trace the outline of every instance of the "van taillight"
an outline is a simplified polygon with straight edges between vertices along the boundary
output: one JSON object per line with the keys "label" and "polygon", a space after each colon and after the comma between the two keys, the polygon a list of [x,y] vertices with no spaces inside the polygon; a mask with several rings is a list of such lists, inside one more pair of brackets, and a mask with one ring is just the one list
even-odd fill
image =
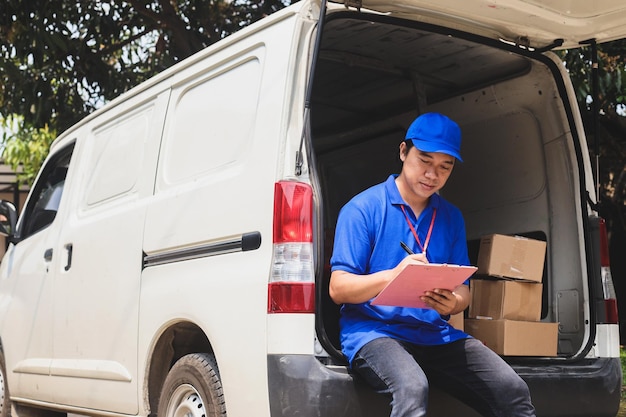
{"label": "van taillight", "polygon": [[313,313],[315,304],[315,287],[313,263],[313,196],[311,186],[305,183],[290,181],[280,181],[275,184],[274,208],[273,243],[273,259],[268,288],[268,313]]}
{"label": "van taillight", "polygon": [[611,275],[608,242],[608,238],[605,223],[603,219],[600,219],[600,251],[601,273],[606,323],[617,324],[619,323],[616,295]]}

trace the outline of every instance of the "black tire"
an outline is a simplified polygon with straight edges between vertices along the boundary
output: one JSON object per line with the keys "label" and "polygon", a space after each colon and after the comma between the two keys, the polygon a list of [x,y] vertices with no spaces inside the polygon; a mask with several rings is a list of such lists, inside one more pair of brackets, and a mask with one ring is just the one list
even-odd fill
{"label": "black tire", "polygon": [[8,387],[6,372],[6,368],[4,354],[1,350],[0,353],[0,417],[10,417],[11,413],[11,403],[9,394]]}
{"label": "black tire", "polygon": [[157,413],[157,417],[175,417],[183,415],[190,417],[226,417],[226,410],[222,387],[214,358],[210,355],[202,353],[195,353],[184,356],[176,362],[167,375],[160,396]]}

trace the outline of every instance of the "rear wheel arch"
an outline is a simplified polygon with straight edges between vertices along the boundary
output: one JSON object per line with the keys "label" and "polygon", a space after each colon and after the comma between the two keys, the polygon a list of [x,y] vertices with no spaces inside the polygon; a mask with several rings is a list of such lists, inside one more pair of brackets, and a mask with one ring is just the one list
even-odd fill
{"label": "rear wheel arch", "polygon": [[[187,355],[197,353],[207,354],[214,357],[212,346],[206,335],[200,327],[193,323],[189,322],[179,322],[174,324],[162,332],[155,344],[148,362],[147,369],[147,381],[148,395],[147,397],[150,409],[150,416],[156,417],[162,389],[169,372],[179,359]],[[218,373],[217,364],[214,364]]]}
{"label": "rear wheel arch", "polygon": [[168,374],[164,382],[157,411],[158,417],[178,417],[182,415],[190,417],[226,417],[226,408],[221,381],[213,355],[206,353],[193,353],[184,356],[177,361]]}

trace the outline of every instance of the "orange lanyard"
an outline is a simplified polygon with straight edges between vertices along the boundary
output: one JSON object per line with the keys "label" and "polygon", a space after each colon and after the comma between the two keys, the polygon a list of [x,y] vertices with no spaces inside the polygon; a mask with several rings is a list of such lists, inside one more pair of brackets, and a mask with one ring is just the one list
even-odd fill
{"label": "orange lanyard", "polygon": [[406,220],[421,250],[425,254],[429,243],[434,224],[436,215],[436,208],[433,208],[433,213],[430,224],[429,228],[424,245],[422,245],[417,233],[409,218],[403,205],[400,206],[404,214]]}

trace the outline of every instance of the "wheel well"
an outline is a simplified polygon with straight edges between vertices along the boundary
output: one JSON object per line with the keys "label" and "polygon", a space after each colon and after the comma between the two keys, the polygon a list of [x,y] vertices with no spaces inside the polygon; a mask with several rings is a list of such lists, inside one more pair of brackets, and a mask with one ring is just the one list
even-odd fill
{"label": "wheel well", "polygon": [[197,325],[187,322],[181,322],[175,324],[162,333],[156,344],[149,363],[147,385],[148,383],[148,400],[150,412],[150,417],[156,417],[159,400],[163,383],[169,371],[178,359],[186,355],[192,353],[208,353],[213,354],[212,346],[204,333]]}

